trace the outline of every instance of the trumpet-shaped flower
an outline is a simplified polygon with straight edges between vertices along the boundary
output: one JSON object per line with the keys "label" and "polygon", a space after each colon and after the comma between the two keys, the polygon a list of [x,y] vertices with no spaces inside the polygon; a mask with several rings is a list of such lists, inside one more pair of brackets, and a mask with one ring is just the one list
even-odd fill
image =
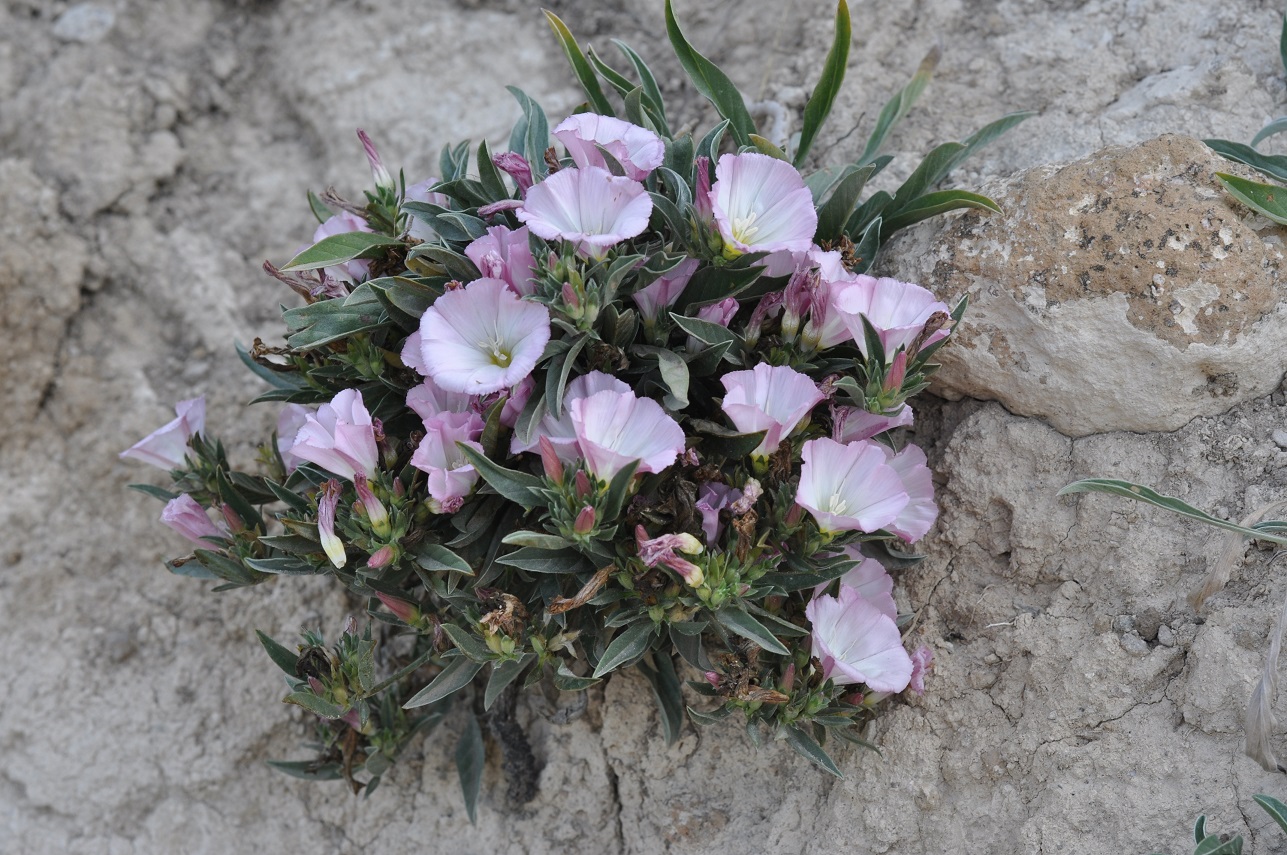
{"label": "trumpet-shaped flower", "polygon": [[578,167],[607,167],[604,150],[620,164],[628,178],[641,181],[664,161],[665,145],[654,132],[622,120],[593,113],[581,113],[568,117],[553,130],[553,136],[563,144]]}
{"label": "trumpet-shaped flower", "polygon": [[880,446],[886,455],[888,465],[898,474],[909,497],[908,504],[886,528],[910,543],[918,540],[926,534],[935,522],[938,512],[934,497],[932,474],[923,451],[915,445],[909,445],[896,454],[885,446]]}
{"label": "trumpet-shaped flower", "polygon": [[501,279],[481,278],[463,288],[442,294],[426,311],[421,320],[421,361],[426,372],[443,390],[483,395],[516,385],[531,373],[542,353],[551,333],[549,312],[543,305],[523,300]]}
{"label": "trumpet-shaped flower", "polygon": [[684,433],[678,423],[656,402],[647,398],[638,398],[631,392],[619,392],[608,390],[572,401],[568,405],[579,448],[590,471],[602,480],[610,480],[618,471],[636,460],[640,463],[637,472],[660,472],[673,464],[684,448]]}
{"label": "trumpet-shaped flower", "polygon": [[[887,360],[892,360],[898,348],[910,346],[921,334],[930,318],[937,313],[948,314],[950,310],[946,304],[936,300],[931,292],[917,285],[900,282],[891,278],[876,278],[859,274],[835,298],[834,303],[860,350],[867,355],[864,331],[861,317],[865,316],[878,334]],[[920,346],[924,347],[945,338],[950,332],[945,326],[933,332]]]}
{"label": "trumpet-shaped flower", "polygon": [[730,486],[716,482],[709,482],[699,486],[695,508],[702,514],[702,527],[707,546],[712,548],[716,546],[724,527],[720,519],[720,512],[743,498],[743,492]]}
{"label": "trumpet-shaped flower", "polygon": [[226,528],[220,526],[211,521],[204,508],[188,494],[182,493],[167,503],[161,514],[160,521],[182,536],[204,548],[210,549],[212,545],[205,537],[226,538],[229,534]]}
{"label": "trumpet-shaped flower", "polygon": [[471,242],[465,249],[466,256],[477,266],[483,277],[504,280],[519,296],[526,296],[535,292],[536,284],[534,279],[535,261],[529,245],[529,229],[525,227],[515,230],[502,226],[488,228],[487,233]]}
{"label": "trumpet-shaped flower", "polygon": [[817,214],[809,191],[799,173],[788,163],[757,152],[737,155],[727,154],[720,157],[716,169],[716,180],[709,193],[716,224],[727,248],[737,254],[748,252],[806,251],[810,249],[817,226]]}
{"label": "trumpet-shaped flower", "polygon": [[435,513],[452,513],[459,509],[479,478],[478,472],[466,459],[458,444],[462,443],[481,453],[483,449],[477,441],[484,428],[483,420],[475,413],[443,413],[425,422],[426,433],[410,461],[413,466],[428,474],[427,488],[432,501],[430,507]]}
{"label": "trumpet-shaped flower", "polygon": [[646,323],[655,323],[662,310],[667,309],[674,304],[699,266],[698,259],[688,258],[644,288],[631,295]]}
{"label": "trumpet-shaped flower", "polygon": [[876,531],[892,523],[910,502],[898,472],[888,465],[881,446],[870,442],[842,444],[825,438],[805,442],[801,453],[803,464],[795,501],[812,514],[823,532],[835,532],[855,530],[866,532]]}
{"label": "trumpet-shaped flower", "polygon": [[[893,581],[890,575],[878,561],[863,555],[858,546],[847,546],[842,551],[844,556],[858,562],[855,566],[839,578],[840,585],[853,589],[882,613],[896,621],[897,617],[897,608],[892,595]],[[829,583],[815,587],[815,596],[821,596],[829,586]]]}
{"label": "trumpet-shaped flower", "polygon": [[752,453],[752,457],[763,459],[775,452],[782,441],[798,428],[824,396],[810,378],[786,366],[772,366],[760,362],[752,370],[731,372],[720,378],[726,391],[721,407],[741,433],[765,432],[764,438]]}
{"label": "trumpet-shaped flower", "polygon": [[354,389],[344,389],[330,403],[322,405],[315,414],[307,414],[304,426],[300,428],[289,451],[294,457],[311,462],[341,478],[352,480],[357,472],[369,477],[374,476],[378,460],[378,451],[374,435],[374,426],[359,392]]}
{"label": "trumpet-shaped flower", "polygon": [[608,248],[640,234],[647,226],[653,203],[641,183],[629,178],[611,175],[606,169],[591,167],[561,170],[530,189],[516,216],[536,235],[547,240],[566,240],[574,243],[581,252],[600,258]]}
{"label": "trumpet-shaped flower", "polygon": [[175,407],[176,418],[119,454],[121,458],[133,459],[168,470],[177,469],[184,464],[191,436],[203,433],[205,417],[205,401],[204,396],[179,402]]}
{"label": "trumpet-shaped flower", "polygon": [[876,692],[900,692],[909,685],[913,669],[912,659],[903,647],[896,622],[852,588],[842,585],[837,598],[825,595],[814,597],[805,609],[812,626],[813,655],[821,663],[823,676],[839,685],[863,683]]}
{"label": "trumpet-shaped flower", "polygon": [[[354,232],[371,232],[369,225],[359,216],[348,211],[341,211],[318,226],[313,235],[313,242],[317,243],[327,237]],[[324,268],[324,273],[334,279],[350,283],[362,282],[370,275],[370,261],[362,259],[354,259],[349,261]]]}
{"label": "trumpet-shaped flower", "polygon": [[407,406],[419,415],[426,423],[431,419],[443,413],[460,413],[469,412],[474,409],[475,398],[469,394],[444,390],[430,378],[426,378],[424,382],[408,391],[406,402]]}
{"label": "trumpet-shaped flower", "polygon": [[578,459],[583,456],[577,444],[576,433],[569,410],[571,402],[604,391],[612,391],[622,394],[629,394],[631,390],[629,385],[612,375],[598,371],[592,371],[571,380],[565,390],[562,417],[555,419],[551,413],[547,412],[534,431],[530,442],[522,443],[516,435],[511,442],[511,454],[534,450],[543,436],[551,446],[560,460],[568,462]]}
{"label": "trumpet-shaped flower", "polygon": [[312,414],[310,410],[299,404],[286,404],[279,414],[277,426],[277,436],[276,445],[287,473],[293,472],[304,460],[293,454],[291,450],[294,445],[294,441],[299,431],[307,422],[308,416]]}

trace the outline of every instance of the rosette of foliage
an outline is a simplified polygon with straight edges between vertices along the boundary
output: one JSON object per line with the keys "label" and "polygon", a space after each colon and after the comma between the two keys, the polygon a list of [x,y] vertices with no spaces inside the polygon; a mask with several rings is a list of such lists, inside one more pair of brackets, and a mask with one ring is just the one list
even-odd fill
{"label": "rosette of foliage", "polygon": [[[443,149],[439,175],[411,184],[390,174],[368,137],[360,133],[376,182],[363,203],[309,195],[319,224],[314,244],[271,273],[305,301],[284,312],[285,344],[255,343],[242,360],[273,388],[256,399],[284,408],[257,475],[231,469],[220,443],[204,434],[204,408],[185,401],[176,420],[126,453],[172,470],[174,491],[143,488],[168,502],[163,520],[200,546],[170,568],[232,588],[290,575],[330,575],[367,604],[368,626],[347,625],[333,647],[311,632],[295,647],[260,636],[289,683],[288,700],[321,718],[319,758],[276,765],[293,774],[373,787],[410,737],[439,723],[453,701],[467,706],[457,757],[470,817],[475,814],[485,723],[504,745],[513,798],[531,798],[531,756],[511,714],[519,687],[578,694],[621,668],[639,668],[656,692],[665,738],[676,740],[687,717],[703,725],[740,713],[752,739],[779,738],[823,769],[840,774],[823,745],[836,737],[858,742],[884,697],[922,688],[929,650],[906,650],[885,564],[908,560],[901,547],[926,534],[937,513],[924,453],[894,439],[959,314],[917,285],[865,275],[882,242],[901,227],[955,207],[996,208],[985,196],[934,188],[964,157],[1026,116],[1006,116],[963,142],[939,145],[894,193],[862,190],[889,161],[881,142],[924,87],[936,55],[886,107],[855,162],[810,170],[809,151],[842,83],[850,40],[848,9],[839,2],[835,42],[787,151],[761,138],[735,85],[686,41],[667,3],[667,32],[683,67],[723,119],[701,136],[673,133],[655,78],[640,56],[618,41],[628,74],[580,47],[559,18],[546,13],[588,97],[580,111],[553,127],[536,102],[511,86],[522,112],[505,151],[463,143]],[[685,706],[679,674],[687,669],[703,702]]]}

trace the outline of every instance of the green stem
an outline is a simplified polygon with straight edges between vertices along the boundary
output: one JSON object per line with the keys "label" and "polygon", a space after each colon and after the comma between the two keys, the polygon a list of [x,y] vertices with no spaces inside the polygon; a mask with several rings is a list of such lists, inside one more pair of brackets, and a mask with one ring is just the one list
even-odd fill
{"label": "green stem", "polygon": [[386,679],[377,684],[361,696],[362,699],[370,698],[397,682],[405,678],[424,665],[434,656],[435,651],[432,645],[426,652],[402,668]]}

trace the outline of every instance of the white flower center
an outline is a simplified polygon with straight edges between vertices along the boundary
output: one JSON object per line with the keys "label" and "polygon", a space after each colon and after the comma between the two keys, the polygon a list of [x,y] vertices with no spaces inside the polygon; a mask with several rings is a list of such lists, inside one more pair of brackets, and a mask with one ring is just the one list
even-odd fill
{"label": "white flower center", "polygon": [[848,503],[839,493],[833,493],[826,502],[823,510],[827,513],[842,516],[846,514],[848,510]]}
{"label": "white flower center", "polygon": [[494,365],[503,368],[508,367],[512,361],[512,354],[499,339],[492,339],[478,342],[477,347],[489,356]]}
{"label": "white flower center", "polygon": [[761,229],[755,225],[758,215],[755,211],[745,217],[733,217],[732,222],[732,237],[740,243],[750,245]]}

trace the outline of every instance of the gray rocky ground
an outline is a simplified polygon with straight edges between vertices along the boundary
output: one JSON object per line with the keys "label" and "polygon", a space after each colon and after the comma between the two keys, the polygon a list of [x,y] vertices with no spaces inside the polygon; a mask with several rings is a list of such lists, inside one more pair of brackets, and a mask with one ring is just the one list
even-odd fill
{"label": "gray rocky ground", "polygon": [[[1267,551],[1251,549],[1227,588],[1196,614],[1184,599],[1219,554],[1223,541],[1180,520],[1104,497],[1054,498],[1057,488],[1078,477],[1109,474],[1144,481],[1232,519],[1287,496],[1287,452],[1272,437],[1287,419],[1283,343],[1257,324],[1281,324],[1282,292],[1271,257],[1283,233],[1219,197],[1220,216],[1247,231],[1257,303],[1200,343],[1217,349],[1244,334],[1269,342],[1230,369],[1242,394],[1193,410],[1179,373],[1122,359],[1090,387],[1062,386],[1057,409],[1015,404],[1033,377],[948,378],[922,409],[917,435],[938,472],[943,518],[925,543],[928,560],[899,577],[899,604],[920,613],[913,632],[935,647],[938,663],[925,697],[889,711],[874,734],[884,754],[843,753],[844,782],[824,777],[779,745],[753,751],[735,726],[693,731],[666,749],[646,686],[631,676],[612,680],[578,721],[560,727],[523,708],[543,770],[539,798],[521,810],[507,809],[496,757],[488,768],[477,828],[469,826],[455,788],[451,740],[422,741],[370,800],[281,777],[263,759],[301,755],[304,718],[277,703],[282,689],[252,630],[286,637],[302,625],[338,626],[348,604],[321,581],[215,595],[160,568],[182,545],[155,523],[156,505],[123,485],[149,476],[115,454],[169,418],[171,403],[199,391],[210,400],[209,425],[243,461],[254,455],[248,424],[266,427],[272,414],[243,409],[252,390],[230,342],[276,337],[279,290],[257,267],[289,256],[311,233],[303,191],[330,185],[354,194],[367,178],[352,129],[364,126],[411,178],[430,172],[446,140],[503,136],[517,113],[502,84],[519,83],[557,117],[577,101],[568,71],[535,5],[511,0],[6,0],[0,4],[0,561],[0,850],[27,853],[439,852],[1183,852],[1192,816],[1206,811],[1214,828],[1250,834],[1254,852],[1284,851],[1287,840],[1249,800],[1258,791],[1287,798],[1287,781],[1241,756],[1241,713],[1286,584]],[[938,39],[944,58],[923,103],[891,141],[890,181],[909,173],[915,155],[1013,109],[1042,111],[957,174],[963,187],[1169,133],[1245,140],[1287,104],[1277,47],[1280,9],[1257,0],[1125,0],[1121,2],[893,0],[858,4],[847,90],[817,151],[828,160],[854,156],[879,107]],[[722,63],[750,97],[800,109],[828,43],[832,8],[820,0],[678,1],[692,40]],[[625,38],[659,67],[675,112],[698,121],[702,108],[665,52],[657,0],[551,2],[583,39]],[[888,248],[887,269],[913,270],[922,248],[951,246],[961,223],[940,220]],[[1082,348],[1150,350],[1154,338],[1186,350],[1156,312]],[[954,295],[984,283],[1020,292],[1031,270],[983,262],[934,286]],[[1128,414],[1139,371],[1153,376],[1148,405],[1164,413],[1154,426],[1095,419],[1101,408]],[[1012,354],[1025,350],[1022,323],[1009,333]],[[1166,388],[1185,417],[1166,422]],[[1098,281],[1092,299],[1112,300],[1112,281]]]}

